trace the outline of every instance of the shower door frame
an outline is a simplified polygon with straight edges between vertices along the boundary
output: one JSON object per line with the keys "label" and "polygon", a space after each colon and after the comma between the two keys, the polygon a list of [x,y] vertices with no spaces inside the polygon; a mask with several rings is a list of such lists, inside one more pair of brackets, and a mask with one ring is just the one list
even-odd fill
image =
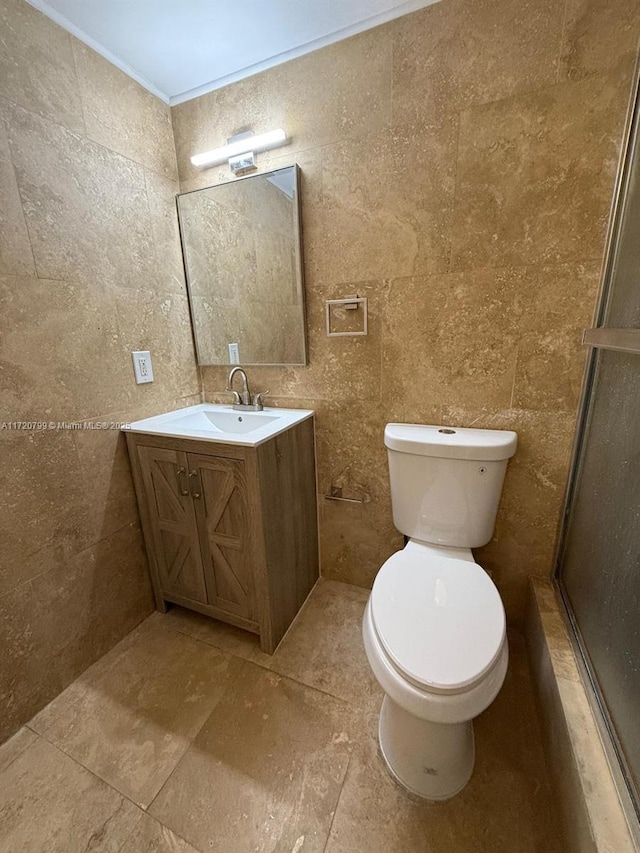
{"label": "shower door frame", "polygon": [[[568,527],[581,473],[588,432],[590,426],[594,386],[598,371],[599,349],[612,349],[606,345],[588,344],[590,349],[585,368],[571,458],[571,466],[565,494],[559,534],[555,553],[552,580],[563,606],[561,612],[567,625],[587,696],[591,705],[615,784],[634,840],[640,850],[640,790],[636,791],[625,757],[599,686],[591,660],[572,608],[569,596],[562,579],[562,564],[567,542]],[[599,293],[594,314],[593,327],[600,327],[605,320],[612,290],[612,279],[616,257],[615,253],[629,184],[631,159],[636,149],[640,152],[640,48],[637,55],[621,150],[609,219]]]}

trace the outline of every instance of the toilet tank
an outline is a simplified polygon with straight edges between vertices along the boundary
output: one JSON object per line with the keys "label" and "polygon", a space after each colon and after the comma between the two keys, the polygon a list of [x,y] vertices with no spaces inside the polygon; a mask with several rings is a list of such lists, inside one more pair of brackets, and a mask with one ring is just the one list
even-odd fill
{"label": "toilet tank", "polygon": [[462,429],[438,426],[394,423],[386,425],[384,438],[388,454],[393,517],[396,528],[411,538],[438,545],[466,548],[480,547],[491,540],[508,460],[516,451],[517,435],[512,430]]}

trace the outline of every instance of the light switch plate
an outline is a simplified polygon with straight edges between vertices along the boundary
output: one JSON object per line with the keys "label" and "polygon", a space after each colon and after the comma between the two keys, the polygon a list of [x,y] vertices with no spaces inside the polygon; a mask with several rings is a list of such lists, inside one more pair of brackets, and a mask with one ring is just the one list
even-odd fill
{"label": "light switch plate", "polygon": [[150,351],[134,351],[132,354],[135,377],[137,384],[149,383],[154,381],[152,365]]}
{"label": "light switch plate", "polygon": [[229,364],[240,364],[239,347],[238,343],[228,343],[229,359]]}

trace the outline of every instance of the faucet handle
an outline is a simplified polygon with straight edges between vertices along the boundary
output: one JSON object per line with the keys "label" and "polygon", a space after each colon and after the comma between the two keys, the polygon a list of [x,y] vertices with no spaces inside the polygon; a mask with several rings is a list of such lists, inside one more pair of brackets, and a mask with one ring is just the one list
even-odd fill
{"label": "faucet handle", "polygon": [[262,406],[263,402],[262,398],[271,392],[268,390],[258,392],[253,395],[253,399],[252,402],[254,406]]}
{"label": "faucet handle", "polygon": [[227,387],[225,390],[233,395],[233,403],[234,405],[242,403],[241,402],[241,398],[239,392],[234,389]]}

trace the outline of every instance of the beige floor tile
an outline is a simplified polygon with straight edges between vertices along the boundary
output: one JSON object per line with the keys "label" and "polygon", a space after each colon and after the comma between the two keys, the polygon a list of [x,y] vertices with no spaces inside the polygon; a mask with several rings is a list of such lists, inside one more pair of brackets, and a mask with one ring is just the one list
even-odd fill
{"label": "beige floor tile", "polygon": [[0,746],[0,773],[4,771],[14,761],[38,738],[37,734],[25,726],[20,729],[10,738]]}
{"label": "beige floor tile", "polygon": [[200,642],[164,628],[152,619],[141,626],[131,638],[126,638],[121,652],[109,655],[102,667],[100,662],[74,683],[55,705],[33,721],[47,739],[135,802],[145,807],[151,802],[223,694],[240,664],[235,660]]}
{"label": "beige floor tile", "polygon": [[118,853],[200,853],[194,847],[150,816],[144,813],[130,837]]}
{"label": "beige floor tile", "polygon": [[322,853],[348,762],[355,715],[347,704],[245,661],[239,676],[225,695],[150,808],[150,813],[201,850],[240,853],[290,852]]}
{"label": "beige floor tile", "polygon": [[377,708],[382,700],[382,693],[372,673],[365,655],[361,631],[362,617],[370,591],[346,584],[321,579],[273,656],[264,654],[258,648],[254,653],[252,661],[315,688],[362,707]]}
{"label": "beige floor tile", "polygon": [[0,850],[10,853],[109,853],[118,853],[140,818],[140,812],[134,805],[46,741],[40,738],[30,746],[5,770],[0,778]]}
{"label": "beige floor tile", "polygon": [[556,821],[547,780],[534,702],[522,639],[515,636],[511,644],[510,670],[501,694],[490,708],[475,723],[477,758],[472,780],[462,793],[446,803],[427,803],[408,795],[391,779],[377,749],[377,715],[370,715],[368,729],[355,747],[336,813],[326,853],[449,853],[561,853]]}
{"label": "beige floor tile", "polygon": [[177,632],[188,635],[217,648],[222,651],[240,658],[249,659],[259,647],[259,639],[258,635],[178,606],[172,606],[166,614],[155,613],[151,618]]}

